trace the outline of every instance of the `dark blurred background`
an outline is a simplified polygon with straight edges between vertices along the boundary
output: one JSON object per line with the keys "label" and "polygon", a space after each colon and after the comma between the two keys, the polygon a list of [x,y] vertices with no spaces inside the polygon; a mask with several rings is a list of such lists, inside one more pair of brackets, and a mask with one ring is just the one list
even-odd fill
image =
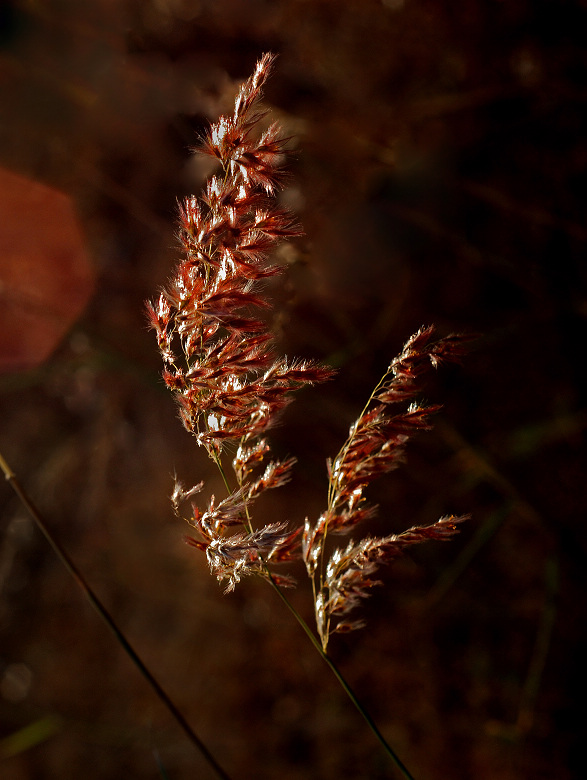
{"label": "dark blurred background", "polygon": [[[273,434],[275,450],[299,457],[296,479],[262,505],[264,521],[314,519],[326,505],[326,457],[334,455],[375,382],[409,335],[422,324],[480,335],[463,366],[443,369],[428,383],[423,399],[444,405],[434,431],[411,442],[406,465],[372,490],[381,512],[368,531],[388,534],[451,512],[473,515],[455,542],[424,545],[383,572],[384,584],[365,605],[368,629],[333,640],[331,653],[417,780],[585,778],[581,689],[585,675],[586,340],[585,227],[587,55],[585,2],[402,0],[97,0],[0,3],[0,448],[42,510],[49,524],[204,741],[236,778],[298,780],[397,776],[306,638],[264,582],[247,580],[229,597],[209,575],[203,556],[182,544],[186,528],[172,516],[168,501],[174,471],[189,485],[206,478],[210,493],[224,491],[211,465],[182,427],[162,382],[155,341],[144,325],[143,302],[165,282],[179,254],[174,235],[176,199],[199,190],[209,169],[189,153],[204,127],[230,106],[236,89],[265,50],[280,54],[265,99],[292,140],[291,179],[282,197],[304,224],[306,236],[281,252],[287,271],[269,291],[276,303],[275,328],[283,352],[326,360],[341,370],[335,382],[301,394]],[[117,646],[4,483],[0,488],[0,770],[1,778],[210,778],[212,774]],[[299,567],[300,587],[291,597],[303,615],[312,621],[311,592]]]}

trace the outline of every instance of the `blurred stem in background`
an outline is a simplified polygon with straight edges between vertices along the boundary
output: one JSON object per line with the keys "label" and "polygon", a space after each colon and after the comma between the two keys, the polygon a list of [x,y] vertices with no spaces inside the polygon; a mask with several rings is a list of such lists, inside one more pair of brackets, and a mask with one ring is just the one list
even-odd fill
{"label": "blurred stem in background", "polygon": [[75,564],[48,528],[41,514],[29,497],[12,469],[0,452],[0,467],[9,485],[27,510],[61,562],[80,587],[93,607],[112,632],[131,660],[146,680],[160,700],[190,740],[197,748],[218,777],[227,780],[231,779],[190,725],[166,692],[142,660]]}

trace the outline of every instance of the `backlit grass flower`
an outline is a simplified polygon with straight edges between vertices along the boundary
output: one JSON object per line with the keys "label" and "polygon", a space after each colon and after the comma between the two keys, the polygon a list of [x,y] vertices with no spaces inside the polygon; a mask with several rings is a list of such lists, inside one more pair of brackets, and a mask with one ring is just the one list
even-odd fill
{"label": "backlit grass flower", "polygon": [[[289,482],[295,458],[272,459],[267,433],[298,388],[331,378],[332,370],[315,362],[278,356],[263,312],[271,308],[260,282],[281,272],[269,257],[278,242],[301,233],[294,217],[277,205],[276,195],[284,176],[285,138],[276,122],[260,129],[267,114],[258,103],[274,58],[267,53],[260,59],[252,76],[240,87],[232,115],[221,117],[205,134],[199,151],[214,158],[220,170],[210,177],[200,198],[189,195],[179,207],[179,239],[184,255],[157,301],[147,305],[150,322],[155,330],[164,365],[163,378],[176,399],[183,424],[221,469],[229,494],[221,502],[212,497],[204,510],[192,500],[203,489],[201,483],[187,491],[177,482],[172,501],[177,515],[183,503],[192,503],[188,521],[198,535],[188,537],[189,544],[205,552],[211,571],[232,590],[242,577],[255,574],[289,586],[292,578],[274,573],[271,564],[302,557],[312,583],[317,628],[324,653],[331,634],[360,627],[361,621],[347,618],[376,583],[375,571],[409,546],[425,540],[450,538],[463,518],[447,517],[427,526],[415,526],[404,532],[377,538],[368,536],[331,551],[327,542],[331,535],[347,535],[377,512],[364,495],[372,482],[401,464],[407,442],[414,433],[429,429],[436,406],[424,406],[416,401],[424,374],[432,367],[460,358],[467,338],[454,335],[434,340],[434,327],[420,329],[406,343],[400,355],[392,361],[356,421],[338,455],[328,463],[328,505],[318,519],[292,531],[280,517],[257,527],[253,522],[253,504],[260,494]],[[232,444],[232,486],[222,456]]]}

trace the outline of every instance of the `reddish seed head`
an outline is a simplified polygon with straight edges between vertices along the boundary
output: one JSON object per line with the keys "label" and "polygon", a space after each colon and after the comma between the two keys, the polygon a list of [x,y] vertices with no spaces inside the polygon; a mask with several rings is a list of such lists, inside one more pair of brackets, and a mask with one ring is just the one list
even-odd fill
{"label": "reddish seed head", "polygon": [[[232,590],[242,577],[255,573],[285,587],[293,583],[290,577],[269,573],[268,565],[302,556],[314,585],[316,622],[324,651],[332,633],[355,630],[364,624],[346,617],[378,582],[372,577],[380,565],[393,559],[409,546],[430,539],[443,540],[453,535],[463,518],[444,518],[429,526],[414,526],[404,533],[377,538],[366,537],[334,551],[328,560],[325,548],[328,532],[346,534],[377,512],[364,495],[371,482],[401,463],[406,443],[415,432],[430,429],[430,417],[439,407],[424,407],[414,403],[421,379],[429,368],[460,358],[468,338],[457,335],[433,341],[434,327],[422,328],[407,341],[401,353],[392,361],[335,459],[328,464],[329,505],[314,525],[307,519],[303,529],[292,531],[283,523],[272,523],[255,531],[250,521],[252,505],[263,492],[284,485],[290,478],[294,458],[272,459],[264,435],[290,401],[293,390],[331,378],[333,370],[312,361],[276,357],[272,336],[261,312],[270,306],[258,281],[281,272],[268,255],[281,240],[302,234],[293,216],[277,206],[275,194],[284,181],[285,138],[276,122],[260,130],[265,114],[258,102],[275,57],[267,53],[258,62],[253,74],[239,89],[232,115],[221,117],[205,134],[199,151],[216,159],[219,171],[209,179],[201,197],[189,196],[178,207],[178,236],[184,255],[156,304],[147,304],[148,322],[155,331],[165,367],[162,378],[176,397],[182,423],[217,463],[228,444],[233,446],[232,466],[239,487],[222,502],[211,498],[206,508],[193,507],[189,522],[200,538],[188,537],[187,543],[205,553],[212,572]],[[201,484],[187,491],[177,482],[172,498],[174,510],[201,491]],[[392,414],[389,407],[402,403],[410,404],[406,410]]]}

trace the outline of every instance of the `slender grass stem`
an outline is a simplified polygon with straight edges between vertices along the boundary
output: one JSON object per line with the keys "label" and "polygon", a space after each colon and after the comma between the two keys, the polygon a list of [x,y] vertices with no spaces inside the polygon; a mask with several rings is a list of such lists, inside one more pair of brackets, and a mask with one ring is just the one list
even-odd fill
{"label": "slender grass stem", "polygon": [[227,490],[228,495],[230,495],[232,491],[225,471],[219,456],[214,452],[213,457],[216,464],[222,477],[224,484]]}
{"label": "slender grass stem", "polygon": [[[301,615],[274,580],[266,562],[262,561],[268,580],[274,590],[301,627],[322,659],[326,663],[349,698],[361,715],[381,745],[385,752],[400,772],[405,780],[415,780],[410,772],[385,739],[374,721],[360,701],[334,662],[327,654],[315,634]],[[215,457],[215,460],[230,495],[227,477],[219,457]],[[249,533],[253,532],[252,523],[248,503],[245,502],[246,523]],[[239,479],[239,488],[244,487]]]}
{"label": "slender grass stem", "polygon": [[271,584],[279,597],[295,618],[310,640],[316,650],[330,669],[345,692],[365,721],[385,752],[400,772],[405,780],[414,780],[413,776],[386,740],[370,715],[358,699],[356,695],[333,660],[324,651],[320,643],[304,619],[276,583],[270,578]]}
{"label": "slender grass stem", "polygon": [[117,640],[163,704],[218,777],[224,780],[232,780],[227,772],[223,769],[207,747],[194,731],[186,719],[140,657],[73,561],[61,545],[54,537],[48,528],[41,514],[31,500],[15,474],[0,452],[0,467],[9,485],[27,510],[61,562],[76,582],[100,617],[112,632]]}

